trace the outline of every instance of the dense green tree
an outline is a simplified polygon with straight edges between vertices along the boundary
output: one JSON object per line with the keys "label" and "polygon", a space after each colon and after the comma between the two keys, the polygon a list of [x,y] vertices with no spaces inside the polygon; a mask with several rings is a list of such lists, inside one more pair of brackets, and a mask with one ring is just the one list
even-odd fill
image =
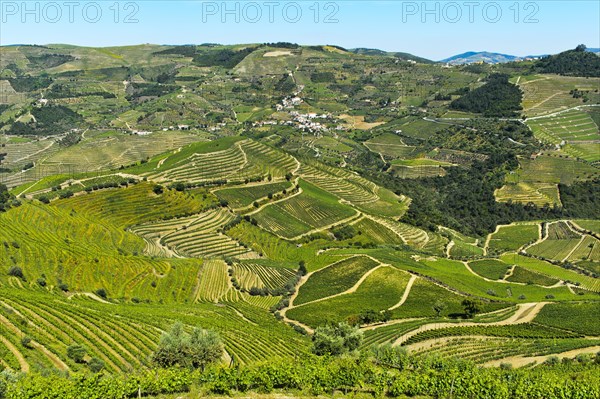
{"label": "dense green tree", "polygon": [[207,365],[217,362],[221,357],[223,353],[223,344],[220,337],[216,332],[199,328],[194,328],[190,334],[185,332],[182,323],[178,322],[173,325],[169,332],[162,335],[157,349],[153,355],[153,361],[157,364],[163,367],[170,367],[176,365],[184,367],[204,369]]}
{"label": "dense green tree", "polygon": [[361,344],[363,336],[361,331],[356,327],[351,326],[346,323],[339,323],[317,327],[312,338],[313,343],[312,352],[318,355],[330,355],[337,356],[357,349]]}
{"label": "dense green tree", "polygon": [[478,300],[474,299],[466,299],[461,302],[464,309],[466,317],[469,318],[473,318],[476,314],[480,312],[482,307],[481,303]]}
{"label": "dense green tree", "polygon": [[67,347],[67,356],[71,359],[78,363],[80,363],[84,361],[84,359],[87,354],[87,350],[83,345],[77,344],[73,344]]}

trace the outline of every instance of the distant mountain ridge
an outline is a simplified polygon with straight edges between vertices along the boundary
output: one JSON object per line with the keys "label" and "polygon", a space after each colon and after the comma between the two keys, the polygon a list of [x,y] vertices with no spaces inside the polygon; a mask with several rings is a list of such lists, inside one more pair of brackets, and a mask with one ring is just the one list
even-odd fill
{"label": "distant mountain ridge", "polygon": [[[458,65],[475,63],[486,62],[484,63],[494,64],[517,61],[529,59],[539,59],[548,56],[548,54],[518,56],[507,54],[484,51],[477,52],[473,51],[469,51],[461,54],[455,55],[439,61],[440,63],[444,63],[452,65]],[[600,54],[600,48],[587,48],[586,51],[591,53]]]}

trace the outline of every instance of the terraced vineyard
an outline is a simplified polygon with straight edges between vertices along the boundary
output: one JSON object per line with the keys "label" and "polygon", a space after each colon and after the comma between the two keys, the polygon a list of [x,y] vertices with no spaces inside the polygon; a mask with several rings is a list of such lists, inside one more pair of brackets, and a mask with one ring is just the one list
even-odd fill
{"label": "terraced vineyard", "polygon": [[404,214],[408,200],[404,197],[398,196],[390,191],[378,186],[371,182],[355,174],[346,171],[338,170],[322,165],[304,165],[300,171],[301,176],[307,181],[347,202],[351,203],[360,210],[369,213],[379,216],[388,217],[398,217]]}
{"label": "terraced vineyard", "polygon": [[531,75],[533,76],[523,77],[518,84],[524,93],[523,104],[524,111],[527,116],[543,115],[581,105],[583,100],[572,97],[570,91],[574,89],[583,90],[595,90],[598,86],[598,78],[583,78],[553,75]]}
{"label": "terraced vineyard", "polygon": [[424,358],[430,356],[453,357],[470,360],[477,364],[484,364],[516,357],[547,356],[582,348],[592,347],[598,344],[599,340],[575,339],[518,339],[506,338],[470,337],[432,340],[427,348],[421,349],[413,352]]}
{"label": "terraced vineyard", "polygon": [[338,294],[350,289],[370,270],[379,265],[379,263],[367,257],[361,256],[357,256],[330,265],[312,274],[310,278],[303,284],[297,296],[294,301],[294,305],[298,305]]}
{"label": "terraced vineyard", "polygon": [[515,251],[528,244],[533,242],[538,239],[541,230],[538,224],[517,224],[515,225],[510,225],[498,226],[497,231],[488,236],[488,249],[498,252],[509,251]]}
{"label": "terraced vineyard", "polygon": [[312,230],[329,226],[358,214],[349,206],[339,203],[336,197],[302,180],[300,182],[301,193],[274,204],[269,204],[253,216],[258,222],[260,226],[269,231],[285,238],[291,238],[308,233]]}
{"label": "terraced vineyard", "polygon": [[269,290],[273,290],[284,287],[296,274],[293,270],[281,267],[277,267],[267,266],[256,263],[244,262],[234,264],[233,269],[233,275],[236,279],[242,288],[249,291],[252,287],[262,288],[266,288]]}
{"label": "terraced vineyard", "polygon": [[577,110],[572,110],[549,117],[530,120],[527,122],[534,134],[542,141],[562,147],[565,152],[571,156],[583,159],[587,161],[594,162],[600,160],[600,134],[599,129],[588,113]]}
{"label": "terraced vineyard", "polygon": [[229,188],[214,191],[218,198],[227,201],[230,207],[237,209],[245,208],[251,206],[255,201],[267,198],[270,195],[281,194],[285,190],[289,190],[293,185],[289,182],[281,182],[279,183],[264,184]]}
{"label": "terraced vineyard", "polygon": [[[285,387],[295,383],[293,395],[316,396],[473,397],[453,382],[426,391],[410,390],[444,374],[477,377],[482,387],[490,376],[520,389],[522,370],[486,370],[427,356],[460,357],[491,367],[507,361],[518,367],[554,354],[572,357],[600,346],[598,305],[600,257],[597,184],[599,180],[598,78],[537,74],[538,61],[450,67],[405,55],[333,46],[300,46],[288,42],[246,45],[132,46],[93,49],[66,45],[0,47],[0,156],[0,199],[0,395],[17,399],[14,389],[30,397],[88,397],[64,392],[93,384],[115,385],[116,396],[189,395],[229,396],[288,395]],[[166,331],[179,321],[186,335],[196,327],[217,332],[225,348],[207,370],[181,368],[163,370],[154,355]],[[385,343],[393,346],[368,355],[319,358],[319,334],[343,321],[363,332],[360,351]],[[511,98],[492,104],[511,109],[453,109],[505,78],[504,73],[524,90],[524,98],[510,86]],[[598,371],[584,357],[555,367],[575,375],[566,386],[577,386]],[[387,350],[402,361],[401,345],[414,353],[410,366],[391,372],[379,363]],[[32,389],[47,381],[68,381],[62,388]],[[157,389],[164,373],[176,375],[165,390]],[[289,374],[304,364],[310,365],[292,379]],[[364,379],[355,370],[377,372]],[[337,346],[339,336],[325,342]],[[72,352],[85,351],[81,360]]]}
{"label": "terraced vineyard", "polygon": [[532,183],[521,182],[517,183],[504,185],[501,189],[496,190],[495,195],[497,201],[502,202],[506,202],[510,201],[525,204],[531,203],[539,207],[556,205],[560,205],[560,198],[557,185],[554,184],[531,182]]}
{"label": "terraced vineyard", "polygon": [[181,181],[191,183],[197,183],[228,178],[234,176],[237,178],[245,164],[243,151],[238,144],[234,144],[227,148],[219,151],[204,153],[193,153],[186,158],[178,157],[172,163],[166,171],[151,172],[148,177],[158,181]]}
{"label": "terraced vineyard", "polygon": [[319,301],[293,307],[287,311],[286,316],[298,320],[312,327],[320,325],[327,320],[342,321],[352,316],[368,310],[382,311],[392,307],[399,302],[409,279],[409,274],[392,267],[384,266],[372,271],[356,289],[356,291],[344,293],[340,295]]}
{"label": "terraced vineyard", "polygon": [[208,258],[220,256],[236,256],[249,255],[249,250],[222,233],[217,231],[236,218],[234,214],[222,208],[217,209],[189,217],[174,219],[163,222],[156,222],[134,226],[131,230],[145,239],[148,244],[146,251],[150,253],[168,253],[172,250],[175,255],[187,257]]}

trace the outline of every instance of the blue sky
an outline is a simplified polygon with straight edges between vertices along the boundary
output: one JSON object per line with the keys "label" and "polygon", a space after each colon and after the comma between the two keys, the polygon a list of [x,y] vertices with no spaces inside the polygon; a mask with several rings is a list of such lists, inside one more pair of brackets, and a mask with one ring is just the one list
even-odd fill
{"label": "blue sky", "polygon": [[317,1],[258,0],[254,1],[131,1],[99,0],[91,1],[67,0],[27,2],[0,0],[0,45],[64,43],[93,46],[103,46],[148,43],[168,44],[205,43],[249,43],[285,41],[307,44],[336,44],[347,48],[360,47],[378,48],[390,51],[402,51],[436,60],[467,51],[490,51],[520,55],[555,53],[583,43],[590,47],[600,47],[600,1],[473,1],[361,1],[357,0]]}

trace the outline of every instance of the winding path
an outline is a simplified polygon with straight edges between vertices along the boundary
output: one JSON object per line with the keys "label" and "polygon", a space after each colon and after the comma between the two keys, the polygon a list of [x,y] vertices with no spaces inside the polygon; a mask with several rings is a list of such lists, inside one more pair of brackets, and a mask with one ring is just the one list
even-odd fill
{"label": "winding path", "polygon": [[467,327],[484,325],[489,326],[499,326],[519,324],[531,322],[548,302],[541,302],[539,303],[526,303],[518,305],[518,310],[509,318],[495,322],[487,323],[466,322],[458,323],[432,323],[424,325],[416,329],[406,333],[396,339],[392,345],[397,346],[405,342],[412,337],[422,332],[444,328],[459,327]]}
{"label": "winding path", "polygon": [[390,311],[395,309],[403,305],[407,299],[410,293],[413,283],[417,280],[418,276],[412,274],[403,293],[402,297],[399,302],[388,309]]}

